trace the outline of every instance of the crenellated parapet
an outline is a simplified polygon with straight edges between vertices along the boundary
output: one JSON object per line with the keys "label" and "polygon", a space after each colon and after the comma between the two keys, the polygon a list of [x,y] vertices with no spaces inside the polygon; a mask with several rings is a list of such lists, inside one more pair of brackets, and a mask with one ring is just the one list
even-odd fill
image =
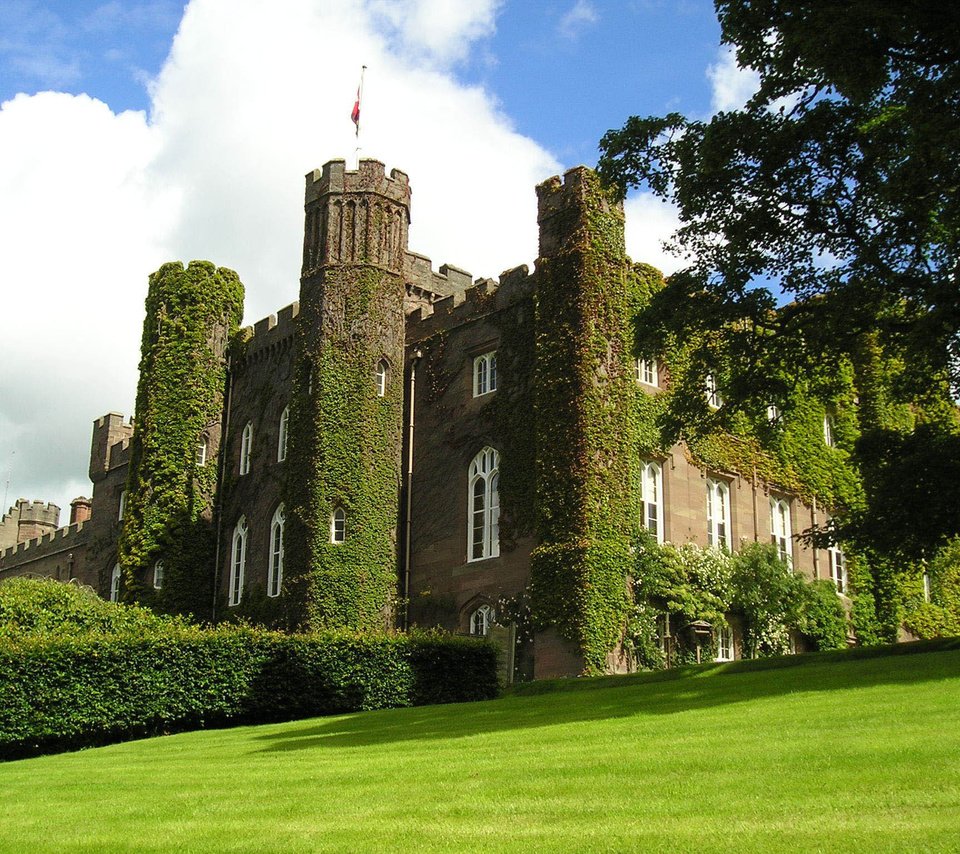
{"label": "crenellated parapet", "polygon": [[123,414],[112,412],[94,420],[91,447],[89,477],[95,483],[103,479],[109,470],[129,461],[129,443],[134,431],[134,422],[132,418],[125,422]]}
{"label": "crenellated parapet", "polygon": [[400,274],[403,270],[409,224],[410,188],[407,175],[394,168],[387,177],[383,163],[375,160],[361,160],[357,171],[346,170],[344,160],[334,160],[306,175],[304,245],[301,277],[309,277],[323,267],[350,264],[369,265]]}
{"label": "crenellated parapet", "polygon": [[296,321],[300,311],[299,302],[295,302],[262,319],[251,327],[245,327],[241,332],[245,342],[239,352],[239,359],[244,362],[251,362],[260,360],[292,346],[296,329]]}
{"label": "crenellated parapet", "polygon": [[82,521],[74,524],[46,532],[41,535],[0,550],[0,572],[7,569],[11,569],[24,563],[59,552],[68,550],[80,545],[86,545],[86,535],[81,536],[85,526]]}
{"label": "crenellated parapet", "polygon": [[533,292],[533,281],[526,264],[503,272],[497,281],[490,279],[479,279],[470,288],[456,291],[451,295],[422,306],[419,311],[407,316],[407,344],[424,340],[435,334],[475,320],[481,316],[505,309]]}
{"label": "crenellated parapet", "polygon": [[465,290],[473,286],[473,277],[469,272],[449,264],[442,264],[437,271],[433,271],[432,262],[428,257],[418,253],[407,251],[405,255],[404,272],[405,281],[409,284],[440,297],[451,295]]}

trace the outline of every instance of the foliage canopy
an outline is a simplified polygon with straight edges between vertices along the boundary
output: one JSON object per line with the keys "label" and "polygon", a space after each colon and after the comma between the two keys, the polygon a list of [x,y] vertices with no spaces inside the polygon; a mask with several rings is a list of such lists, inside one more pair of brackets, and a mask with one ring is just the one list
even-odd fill
{"label": "foliage canopy", "polygon": [[[759,73],[759,89],[743,108],[700,121],[679,116],[633,118],[601,139],[600,175],[624,194],[630,186],[645,186],[678,207],[681,223],[673,247],[692,259],[656,298],[658,321],[649,334],[685,336],[700,329],[695,359],[706,365],[724,360],[735,368],[726,398],[728,410],[755,408],[759,400],[783,408],[798,377],[831,378],[861,357],[865,337],[877,348],[889,379],[889,407],[860,412],[862,439],[855,462],[877,468],[879,451],[925,422],[937,441],[918,443],[929,449],[956,444],[957,420],[948,392],[960,390],[960,8],[932,0],[855,0],[843,3],[802,0],[717,0],[723,42],[734,47],[739,65]],[[960,528],[956,487],[926,501],[934,516],[901,550],[912,557],[930,554]],[[887,489],[867,495],[867,506],[848,518],[845,536],[872,545],[895,513]],[[932,449],[924,459],[885,473],[895,483],[935,464]],[[909,418],[892,412],[894,404],[909,405]],[[780,292],[796,301],[778,307]],[[884,526],[870,522],[882,514]]]}

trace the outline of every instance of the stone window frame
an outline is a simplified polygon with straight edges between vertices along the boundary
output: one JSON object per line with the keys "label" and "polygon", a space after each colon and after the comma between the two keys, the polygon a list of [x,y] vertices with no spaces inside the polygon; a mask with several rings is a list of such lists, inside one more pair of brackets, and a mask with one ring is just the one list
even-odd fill
{"label": "stone window frame", "polygon": [[337,506],[332,511],[330,517],[330,543],[336,545],[342,545],[346,539],[346,512],[342,506]]}
{"label": "stone window frame", "polygon": [[472,373],[473,381],[473,398],[480,397],[493,392],[497,390],[497,350],[494,349],[474,357]]}
{"label": "stone window frame", "polygon": [[153,587],[156,591],[162,589],[164,580],[164,561],[161,559],[155,562],[153,572]]}
{"label": "stone window frame", "polygon": [[500,456],[498,450],[486,445],[471,461],[468,470],[467,547],[467,561],[471,562],[499,557],[500,552],[499,533],[499,474]]}
{"label": "stone window frame", "polygon": [[242,431],[240,452],[239,475],[242,476],[250,473],[251,466],[253,439],[253,428],[252,421],[248,421]]}
{"label": "stone window frame", "polygon": [[477,636],[487,636],[495,619],[495,613],[491,605],[485,603],[480,605],[470,613],[468,622],[469,634]]}
{"label": "stone window frame", "polygon": [[641,358],[636,358],[636,378],[638,382],[649,386],[658,388],[660,387],[659,368],[658,360],[654,358],[649,360]]}
{"label": "stone window frame", "polygon": [[736,657],[735,649],[733,628],[725,619],[718,624],[715,631],[717,651],[715,658],[715,662],[725,662],[734,661]]}
{"label": "stone window frame", "polygon": [[828,555],[830,574],[831,579],[835,585],[838,595],[846,595],[848,587],[847,563],[846,558],[841,548],[836,544],[827,549]]}
{"label": "stone window frame", "polygon": [[770,532],[771,542],[777,550],[778,555],[792,570],[793,564],[793,553],[792,515],[791,502],[785,498],[771,495],[769,500],[770,518]]}
{"label": "stone window frame", "polygon": [[235,526],[231,543],[229,585],[228,594],[228,606],[234,607],[240,604],[242,597],[247,551],[247,546],[249,534],[249,528],[245,516],[240,516]]}
{"label": "stone window frame", "polygon": [[[709,547],[726,547],[729,552],[732,544],[731,530],[732,526],[730,485],[727,481],[717,477],[708,477],[706,481],[707,527],[707,541]],[[721,512],[718,516],[715,510],[718,506]]]}
{"label": "stone window frame", "polygon": [[708,407],[713,410],[717,410],[723,406],[723,399],[717,381],[715,372],[708,372],[704,379],[704,391]]}
{"label": "stone window frame", "polygon": [[390,366],[388,362],[384,357],[377,362],[374,373],[376,394],[379,399],[385,397],[389,381],[390,371]]}
{"label": "stone window frame", "polygon": [[[658,543],[664,543],[664,514],[663,467],[660,462],[653,460],[643,463],[641,471],[641,484],[642,512],[641,527],[655,536]],[[653,494],[651,496],[651,485]]]}
{"label": "stone window frame", "polygon": [[118,562],[116,563],[111,572],[110,586],[109,601],[115,603],[119,601],[119,597],[121,584],[121,570]]}
{"label": "stone window frame", "polygon": [[286,461],[289,430],[289,405],[287,405],[282,412],[279,420],[278,435],[278,440],[277,461],[282,462]]}
{"label": "stone window frame", "polygon": [[267,596],[271,598],[279,597],[281,591],[284,555],[283,540],[285,522],[284,505],[281,503],[277,508],[271,520],[267,582]]}

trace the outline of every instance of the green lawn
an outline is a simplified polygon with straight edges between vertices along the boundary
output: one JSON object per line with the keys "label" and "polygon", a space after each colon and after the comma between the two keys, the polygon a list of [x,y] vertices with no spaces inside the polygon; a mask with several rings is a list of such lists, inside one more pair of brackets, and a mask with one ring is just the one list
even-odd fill
{"label": "green lawn", "polygon": [[667,677],[643,676],[543,686],[493,702],[375,712],[273,725],[183,734],[0,765],[0,850],[24,852],[103,851],[647,851],[960,851],[960,650],[830,662],[816,657],[800,666],[751,668],[714,666]]}

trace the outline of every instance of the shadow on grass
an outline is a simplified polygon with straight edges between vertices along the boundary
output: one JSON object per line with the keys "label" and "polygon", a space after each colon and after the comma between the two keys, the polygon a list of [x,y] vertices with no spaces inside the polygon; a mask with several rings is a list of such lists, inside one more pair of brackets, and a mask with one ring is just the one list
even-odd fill
{"label": "shadow on grass", "polygon": [[[876,648],[689,667],[664,672],[573,680],[552,680],[519,686],[497,701],[388,710],[317,720],[273,734],[256,737],[266,743],[260,750],[272,752],[333,747],[361,747],[411,740],[453,739],[496,732],[642,715],[664,715],[790,694],[936,681],[948,678],[960,678],[960,638]],[[536,701],[536,696],[563,694],[556,702]]]}

